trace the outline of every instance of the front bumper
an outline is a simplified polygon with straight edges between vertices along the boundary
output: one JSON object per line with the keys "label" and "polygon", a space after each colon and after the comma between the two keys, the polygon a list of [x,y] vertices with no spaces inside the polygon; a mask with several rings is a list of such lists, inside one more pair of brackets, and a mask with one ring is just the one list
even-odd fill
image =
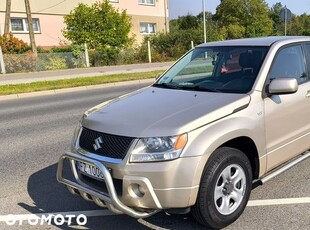
{"label": "front bumper", "polygon": [[[151,184],[147,178],[137,177],[128,178],[124,181],[136,181],[140,184],[142,183],[145,188],[147,188],[149,198],[147,199],[152,199],[157,210],[148,210],[138,211],[124,204],[118,197],[113,181],[112,177],[109,170],[100,162],[96,160],[88,158],[78,154],[72,153],[66,153],[60,157],[58,165],[57,174],[57,178],[58,182],[66,185],[71,193],[75,194],[80,195],[85,199],[89,201],[94,201],[98,205],[102,207],[106,207],[114,213],[121,214],[126,214],[132,217],[137,218],[145,218],[150,216],[160,211],[162,208],[154,191]],[[75,162],[81,162],[97,167],[101,172],[104,178],[105,183],[107,188],[107,194],[101,191],[97,190],[85,183],[81,180],[78,172],[75,166]],[[71,167],[76,182],[67,179],[63,177],[64,163],[67,159],[70,163]],[[135,188],[132,188],[132,192],[134,193]]]}
{"label": "front bumper", "polygon": [[[162,210],[181,209],[185,209],[195,204],[199,188],[200,176],[203,170],[207,156],[202,156],[184,158],[180,158],[174,161],[134,164],[128,164],[126,158],[123,162],[116,164],[109,163],[98,159],[97,155],[74,153],[69,152],[60,157],[57,174],[57,180],[66,185],[71,193],[82,196],[86,200],[95,202],[99,206],[109,208],[113,213],[126,214],[135,218],[146,218]],[[86,179],[77,169],[76,162],[82,162],[98,168],[102,174],[104,179],[99,185],[90,182],[89,178]],[[67,174],[67,170],[71,168],[71,176],[69,181]]]}

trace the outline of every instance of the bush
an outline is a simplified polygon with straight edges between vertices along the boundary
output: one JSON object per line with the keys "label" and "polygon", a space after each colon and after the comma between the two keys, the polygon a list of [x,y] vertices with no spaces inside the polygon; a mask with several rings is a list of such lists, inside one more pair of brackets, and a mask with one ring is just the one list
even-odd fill
{"label": "bush", "polygon": [[14,37],[12,33],[8,33],[10,34],[5,34],[1,36],[0,37],[0,45],[2,49],[3,54],[21,54],[31,50],[31,47],[26,43],[19,39],[15,37]]}
{"label": "bush", "polygon": [[61,46],[57,47],[53,47],[49,50],[53,53],[59,53],[72,52],[72,47],[70,46]]}
{"label": "bush", "polygon": [[91,66],[102,66],[115,65],[118,63],[118,59],[120,51],[119,49],[111,47],[106,47],[108,48],[103,48],[95,50],[90,50],[89,53],[89,57]]}
{"label": "bush", "polygon": [[43,48],[39,46],[37,48],[37,53],[49,53],[52,52],[48,49]]}
{"label": "bush", "polygon": [[31,52],[33,51],[28,51],[27,53],[23,54],[5,54],[4,56],[4,60],[6,68],[7,73],[24,72],[36,71],[36,67],[37,57]]}
{"label": "bush", "polygon": [[38,54],[37,69],[37,71],[51,70],[64,69],[69,68],[84,67],[85,63],[84,59],[77,59],[74,57],[72,53],[49,53],[47,54]]}
{"label": "bush", "polygon": [[[160,62],[171,61],[175,59],[167,54],[166,52],[162,52],[158,51],[151,43],[151,52],[152,62]],[[146,43],[142,44],[135,56],[135,58],[137,61],[138,62],[147,62],[149,61],[148,56],[148,52],[147,43],[145,44]]]}
{"label": "bush", "polygon": [[52,56],[54,57],[50,57],[45,64],[45,70],[53,70],[66,69],[68,67],[66,63],[66,59],[64,57],[58,56]]}
{"label": "bush", "polygon": [[202,43],[203,35],[201,30],[197,29],[190,29],[188,30],[178,30],[165,34],[162,33],[155,36],[150,36],[145,38],[141,47],[140,52],[140,58],[147,57],[147,41],[150,40],[152,49],[152,61],[169,61],[172,59],[174,60],[179,58],[186,52],[191,49],[191,41],[194,41],[196,45]]}
{"label": "bush", "polygon": [[123,65],[126,64],[134,64],[140,62],[137,59],[137,49],[133,48],[129,48],[125,49],[122,49],[119,53],[117,60],[117,64]]}
{"label": "bush", "polygon": [[[197,16],[198,21],[194,21],[195,17],[189,15],[172,21],[171,25],[171,32],[166,34],[162,33],[158,34],[154,36],[149,36],[145,38],[142,44],[140,51],[139,57],[143,60],[147,57],[147,43],[148,39],[151,43],[152,51],[152,59],[155,61],[168,61],[172,59],[178,59],[185,53],[192,48],[191,45],[192,40],[196,46],[204,42],[203,25],[201,16]],[[211,17],[207,15],[208,22],[206,25],[206,29],[207,41],[221,40],[222,38],[221,34],[218,31],[217,24],[213,21]],[[179,25],[185,23],[182,27]]]}
{"label": "bush", "polygon": [[83,45],[79,45],[73,44],[74,45],[70,45],[72,57],[71,56],[69,61],[67,58],[67,64],[70,61],[69,67],[71,68],[86,67],[85,52],[85,47]]}

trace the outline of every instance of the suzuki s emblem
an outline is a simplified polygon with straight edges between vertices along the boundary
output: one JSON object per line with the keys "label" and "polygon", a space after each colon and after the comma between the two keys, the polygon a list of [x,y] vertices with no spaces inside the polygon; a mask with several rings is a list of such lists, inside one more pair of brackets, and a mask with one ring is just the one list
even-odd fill
{"label": "suzuki s emblem", "polygon": [[93,141],[95,141],[95,144],[93,144],[94,150],[97,151],[97,150],[102,148],[101,144],[103,143],[102,137],[99,137]]}

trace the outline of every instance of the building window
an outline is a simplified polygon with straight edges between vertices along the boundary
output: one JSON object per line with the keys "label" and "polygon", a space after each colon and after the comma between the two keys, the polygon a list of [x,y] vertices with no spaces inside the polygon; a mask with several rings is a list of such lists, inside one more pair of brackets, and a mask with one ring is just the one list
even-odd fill
{"label": "building window", "polygon": [[155,34],[156,32],[156,23],[140,23],[140,33],[143,34]]}
{"label": "building window", "polygon": [[108,0],[113,3],[118,3],[120,1],[118,0]]}
{"label": "building window", "polygon": [[142,5],[155,5],[155,0],[138,0],[138,3]]}
{"label": "building window", "polygon": [[[15,33],[25,33],[29,32],[28,24],[28,20],[25,18],[11,18],[11,31]],[[35,33],[39,33],[41,32],[40,29],[39,19],[35,18],[32,19],[33,28]]]}

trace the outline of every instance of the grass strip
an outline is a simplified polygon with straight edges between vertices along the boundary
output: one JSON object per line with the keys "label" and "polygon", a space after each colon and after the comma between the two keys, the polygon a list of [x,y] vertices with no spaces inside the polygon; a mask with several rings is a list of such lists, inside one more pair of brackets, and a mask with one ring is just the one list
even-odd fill
{"label": "grass strip", "polygon": [[97,77],[82,77],[70,79],[47,81],[29,83],[21,84],[13,84],[0,86],[0,95],[5,95],[25,93],[41,91],[77,87],[93,85],[104,84],[118,82],[134,80],[148,79],[155,78],[159,74],[163,73],[162,69],[157,71],[145,72],[137,73],[117,74],[101,76]]}

